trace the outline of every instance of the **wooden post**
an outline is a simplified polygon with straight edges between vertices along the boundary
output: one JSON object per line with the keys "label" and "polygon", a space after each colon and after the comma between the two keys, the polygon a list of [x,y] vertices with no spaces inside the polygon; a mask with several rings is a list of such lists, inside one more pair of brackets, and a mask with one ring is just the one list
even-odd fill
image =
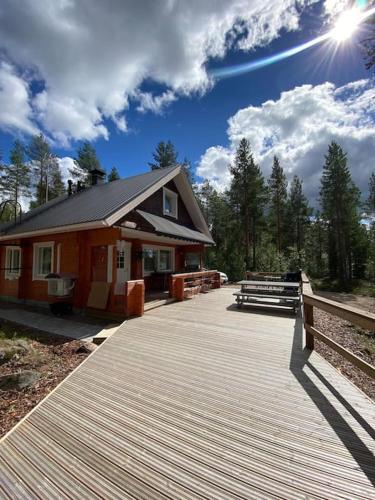
{"label": "wooden post", "polygon": [[184,279],[183,277],[179,277],[175,279],[175,294],[174,298],[178,301],[183,301],[184,299]]}
{"label": "wooden post", "polygon": [[125,293],[126,303],[125,305],[126,309],[126,313],[128,317],[133,316],[142,316],[144,313],[145,291],[145,286],[143,280],[135,280],[126,282],[126,295]]}
{"label": "wooden post", "polygon": [[[307,324],[311,326],[314,326],[313,306],[305,303],[304,306],[304,314],[305,324]],[[311,349],[309,350],[314,350],[314,337],[305,327],[306,341],[306,348]]]}

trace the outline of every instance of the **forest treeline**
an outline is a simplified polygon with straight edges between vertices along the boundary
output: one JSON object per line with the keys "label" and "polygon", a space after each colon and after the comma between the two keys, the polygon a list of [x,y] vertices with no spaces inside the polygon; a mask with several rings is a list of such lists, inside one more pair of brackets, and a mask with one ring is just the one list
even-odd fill
{"label": "forest treeline", "polygon": [[[302,268],[315,278],[327,278],[331,283],[337,282],[340,287],[349,289],[354,281],[364,279],[375,281],[375,224],[363,222],[364,213],[375,214],[375,172],[370,175],[368,198],[364,201],[360,191],[353,182],[346,154],[338,143],[332,142],[322,163],[318,209],[311,207],[304,193],[302,179],[295,175],[289,183],[279,158],[274,157],[270,177],[266,179],[253,157],[248,139],[243,138],[240,142],[232,165],[228,165],[230,176],[230,186],[224,191],[218,191],[207,181],[196,183],[188,160],[179,161],[178,154],[171,142],[160,142],[152,155],[153,161],[149,163],[151,170],[172,166],[179,162],[185,169],[217,245],[207,249],[205,267],[225,272],[231,281],[241,279],[246,270],[269,271],[294,271]],[[0,200],[30,200],[30,208],[34,208],[58,196],[66,194],[66,186],[63,181],[59,159],[54,155],[47,140],[41,134],[31,138],[27,145],[15,140],[8,164],[0,161]],[[89,184],[89,171],[93,169],[103,170],[94,148],[90,143],[85,142],[79,148],[68,175],[83,186]],[[13,206],[7,206],[2,216],[2,221],[11,220],[15,215]],[[120,179],[118,171],[114,166],[107,176],[107,182]]]}
{"label": "forest treeline", "polygon": [[[1,201],[11,200],[15,203],[6,206],[1,218],[5,222],[14,218],[14,214],[20,210],[18,203],[22,202],[23,207],[28,204],[30,209],[35,208],[59,196],[66,194],[67,187],[62,175],[60,159],[54,154],[48,140],[42,134],[33,136],[27,144],[16,139],[9,156],[9,162],[5,163],[0,156],[0,197]],[[89,171],[94,168],[103,170],[94,148],[89,142],[84,142],[78,150],[72,166],[68,173],[71,178],[83,186],[89,182]],[[113,167],[107,176],[107,181],[109,182],[120,178],[117,168]]]}
{"label": "forest treeline", "polygon": [[231,176],[230,187],[224,192],[219,192],[207,181],[196,188],[196,193],[217,246],[207,250],[205,267],[218,269],[228,274],[230,280],[242,279],[245,270],[269,271],[267,272],[305,269],[311,277],[326,278],[332,283],[336,282],[341,289],[349,289],[354,281],[362,279],[375,280],[375,228],[371,223],[363,224],[364,212],[375,213],[375,173],[371,174],[369,181],[369,196],[365,202],[361,201],[361,194],[352,179],[346,154],[338,143],[332,142],[322,163],[318,210],[311,207],[303,191],[303,180],[295,175],[289,183],[278,158],[274,157],[270,179],[265,179],[251,152],[250,145],[246,139],[242,139],[239,144],[233,165],[228,166]]}

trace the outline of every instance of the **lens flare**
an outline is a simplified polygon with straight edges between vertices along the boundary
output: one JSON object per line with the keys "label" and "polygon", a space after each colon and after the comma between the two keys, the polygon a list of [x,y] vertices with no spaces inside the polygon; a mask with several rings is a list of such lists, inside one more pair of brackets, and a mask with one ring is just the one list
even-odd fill
{"label": "lens flare", "polygon": [[267,57],[255,60],[250,62],[223,68],[216,68],[209,71],[209,73],[213,78],[220,79],[232,77],[253,71],[278,62],[293,56],[301,52],[328,40],[333,40],[339,44],[350,37],[364,20],[375,14],[375,7],[361,12],[358,7],[342,13],[333,29],[326,33],[312,40],[292,48]]}
{"label": "lens flare", "polygon": [[353,8],[341,14],[334,27],[330,33],[332,38],[338,42],[342,42],[350,38],[354,33],[363,19],[360,10],[357,8]]}

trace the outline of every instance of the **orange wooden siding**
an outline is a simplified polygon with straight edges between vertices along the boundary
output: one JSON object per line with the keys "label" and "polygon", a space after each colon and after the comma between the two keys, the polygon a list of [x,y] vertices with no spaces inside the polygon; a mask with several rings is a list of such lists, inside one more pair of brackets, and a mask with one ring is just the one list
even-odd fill
{"label": "orange wooden siding", "polygon": [[[107,307],[107,311],[117,313],[126,313],[126,295],[114,295],[116,279],[116,242],[120,239],[131,242],[131,280],[143,279],[142,248],[144,244],[170,247],[174,245],[152,241],[121,238],[121,230],[117,228],[105,228],[84,231],[54,234],[36,237],[10,240],[1,244],[0,251],[1,266],[0,277],[0,296],[9,297],[31,301],[52,302],[52,298],[48,296],[48,282],[44,280],[33,280],[33,243],[48,242],[54,242],[54,253],[53,272],[57,271],[58,249],[60,245],[60,272],[75,275],[77,279],[74,291],[73,306],[79,309],[85,308],[90,290],[92,278],[92,247],[113,245],[112,262],[112,280]],[[21,276],[17,279],[9,280],[5,279],[5,267],[6,245],[20,245],[22,250],[22,264]],[[185,246],[175,246],[175,272],[183,271],[185,253],[194,251],[203,254],[204,245],[187,245]]]}

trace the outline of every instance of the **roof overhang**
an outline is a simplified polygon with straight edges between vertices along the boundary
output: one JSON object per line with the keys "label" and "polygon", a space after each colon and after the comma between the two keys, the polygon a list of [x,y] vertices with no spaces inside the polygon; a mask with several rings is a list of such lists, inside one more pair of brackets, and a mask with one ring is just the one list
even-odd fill
{"label": "roof overhang", "polygon": [[0,241],[15,240],[21,238],[27,238],[46,235],[55,234],[78,231],[82,231],[92,229],[103,229],[109,226],[103,221],[99,220],[99,221],[88,222],[79,224],[75,224],[63,226],[59,226],[35,231],[31,231],[22,233],[0,235]]}
{"label": "roof overhang", "polygon": [[215,243],[210,236],[207,236],[203,233],[178,224],[170,220],[157,215],[148,213],[141,210],[135,210],[146,222],[152,226],[157,234],[168,236],[189,241],[194,241],[198,243],[211,245]]}

